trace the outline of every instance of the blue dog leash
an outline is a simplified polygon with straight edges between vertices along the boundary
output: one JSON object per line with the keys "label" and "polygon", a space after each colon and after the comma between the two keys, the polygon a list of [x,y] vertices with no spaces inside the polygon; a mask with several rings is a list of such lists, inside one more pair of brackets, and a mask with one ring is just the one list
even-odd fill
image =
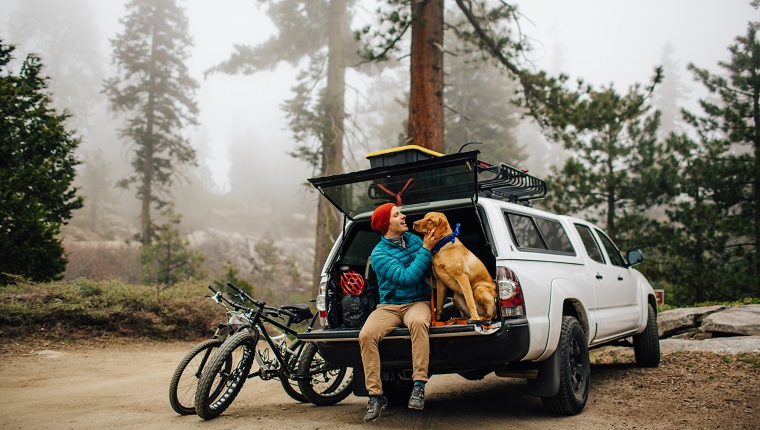
{"label": "blue dog leash", "polygon": [[440,250],[444,246],[450,242],[454,242],[456,237],[458,236],[460,227],[460,223],[456,223],[453,233],[440,240],[433,248],[431,251],[432,254],[434,254]]}

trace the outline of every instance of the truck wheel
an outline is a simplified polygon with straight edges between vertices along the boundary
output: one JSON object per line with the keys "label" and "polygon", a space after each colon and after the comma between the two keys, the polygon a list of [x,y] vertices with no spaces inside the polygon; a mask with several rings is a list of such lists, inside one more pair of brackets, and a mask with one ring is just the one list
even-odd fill
{"label": "truck wheel", "polygon": [[650,303],[648,306],[648,314],[647,327],[642,333],[633,336],[635,360],[638,367],[658,367],[660,360],[660,348],[657,324],[657,316],[655,311]]}
{"label": "truck wheel", "polygon": [[575,415],[582,411],[587,401],[590,381],[590,365],[587,340],[580,324],[576,318],[569,316],[563,316],[559,343],[555,354],[560,354],[560,384],[559,391],[556,395],[541,398],[544,406],[556,413],[567,415]]}

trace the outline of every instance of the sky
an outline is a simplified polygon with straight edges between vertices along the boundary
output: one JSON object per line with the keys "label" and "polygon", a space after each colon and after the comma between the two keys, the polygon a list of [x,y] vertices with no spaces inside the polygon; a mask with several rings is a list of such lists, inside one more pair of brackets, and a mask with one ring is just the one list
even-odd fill
{"label": "sky", "polygon": [[[545,69],[556,73],[556,59],[561,57],[560,69],[595,85],[606,85],[614,82],[616,88],[622,90],[637,82],[645,82],[651,78],[655,66],[659,64],[663,47],[667,42],[673,46],[675,59],[684,67],[691,61],[700,67],[718,71],[717,62],[728,59],[728,46],[740,35],[745,35],[748,21],[760,21],[760,11],[751,7],[748,0],[605,0],[532,0],[517,2],[526,21],[522,31],[535,40],[533,59]],[[681,77],[690,79],[684,70]]]}
{"label": "sky", "polygon": [[[612,84],[621,92],[635,82],[647,82],[659,62],[664,45],[669,42],[674,47],[674,57],[682,67],[681,76],[692,81],[684,66],[690,62],[718,72],[717,62],[728,58],[727,46],[739,35],[745,33],[748,20],[760,21],[760,13],[744,0],[517,0],[522,16],[521,30],[530,40],[535,50],[527,56],[539,68],[554,73],[561,71],[597,86]],[[273,176],[285,167],[295,172],[287,179],[300,185],[311,173],[304,164],[285,154],[295,146],[280,106],[291,94],[290,89],[295,83],[296,70],[288,64],[251,76],[211,75],[204,79],[202,72],[228,57],[235,43],[254,45],[267,39],[276,31],[255,0],[185,0],[182,4],[186,7],[194,46],[188,65],[191,73],[201,84],[196,96],[200,109],[199,126],[191,132],[197,141],[202,136],[207,142],[202,152],[220,191],[227,187],[228,147],[233,140],[245,134],[261,145],[268,162],[255,168],[268,170]],[[104,1],[91,1],[100,32],[97,42],[106,57],[110,55],[109,39],[122,29],[117,21],[124,13],[123,2],[114,0]],[[0,0],[0,37],[6,39],[7,20],[20,0]],[[357,16],[363,22],[372,21],[372,0],[364,0]]]}

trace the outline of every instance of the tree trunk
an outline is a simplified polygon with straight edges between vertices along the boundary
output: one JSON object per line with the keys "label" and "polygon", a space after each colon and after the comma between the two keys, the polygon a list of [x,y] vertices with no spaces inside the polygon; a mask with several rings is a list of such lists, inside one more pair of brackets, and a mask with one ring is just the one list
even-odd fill
{"label": "tree trunk", "polygon": [[[323,150],[321,172],[322,176],[332,175],[343,173],[343,150],[345,106],[345,65],[343,53],[344,31],[346,24],[346,0],[331,0],[328,25],[329,39],[327,85],[324,96],[324,107],[323,130],[321,138]],[[316,296],[320,280],[321,269],[335,240],[341,231],[340,215],[325,198],[320,197],[318,203],[315,254],[312,281],[313,295]]]}
{"label": "tree trunk", "polygon": [[415,144],[439,152],[444,153],[443,65],[443,0],[419,0],[412,2],[413,23],[412,28],[411,57],[410,75],[411,79],[409,109],[408,133],[407,140],[410,144]]}
{"label": "tree trunk", "polygon": [[[697,218],[696,228],[694,234],[695,238],[693,260],[696,273],[705,273],[708,271],[705,267],[705,254],[704,232],[707,230],[704,228],[705,220],[705,212],[703,208],[703,199],[700,188],[697,188],[694,206],[694,211]],[[700,303],[706,301],[706,288],[704,276],[695,276],[694,283],[694,303]]]}
{"label": "tree trunk", "polygon": [[138,138],[144,139],[143,168],[142,199],[141,219],[142,225],[142,236],[141,241],[143,245],[149,245],[152,241],[151,233],[152,225],[150,210],[152,199],[153,166],[154,154],[154,143],[155,99],[156,35],[157,28],[154,26],[152,30],[151,42],[150,69],[150,78],[147,112],[146,113],[146,130],[145,135]]}
{"label": "tree trunk", "polygon": [[755,241],[754,245],[755,261],[755,292],[760,294],[760,200],[760,101],[760,88],[755,85],[753,95],[753,110],[754,132],[753,144],[754,146],[754,179],[753,183],[754,187],[754,225]]}

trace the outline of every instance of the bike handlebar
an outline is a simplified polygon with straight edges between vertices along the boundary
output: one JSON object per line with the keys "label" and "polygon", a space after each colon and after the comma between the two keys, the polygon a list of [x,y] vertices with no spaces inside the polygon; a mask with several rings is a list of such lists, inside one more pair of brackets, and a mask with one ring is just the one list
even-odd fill
{"label": "bike handlebar", "polygon": [[[235,290],[238,294],[258,307],[266,314],[279,317],[284,315],[292,319],[298,316],[294,313],[281,307],[277,308],[270,306],[266,306],[266,302],[256,300],[243,290],[232,283],[228,281],[226,285]],[[214,297],[218,300],[220,299],[228,304],[237,310],[247,311],[251,309],[236,302],[231,301],[211,285],[207,286],[215,295]],[[316,299],[310,299],[311,303]]]}
{"label": "bike handlebar", "polygon": [[211,298],[216,298],[218,303],[220,300],[231,306],[236,310],[244,311],[248,310],[248,308],[236,302],[231,301],[226,297],[219,291],[215,289],[212,285],[207,286],[215,295]]}
{"label": "bike handlebar", "polygon": [[[256,300],[251,296],[243,290],[238,287],[231,282],[228,281],[226,285],[234,289],[239,294],[244,297],[255,305],[261,308],[265,308],[266,302]],[[276,308],[271,308],[274,309]]]}

